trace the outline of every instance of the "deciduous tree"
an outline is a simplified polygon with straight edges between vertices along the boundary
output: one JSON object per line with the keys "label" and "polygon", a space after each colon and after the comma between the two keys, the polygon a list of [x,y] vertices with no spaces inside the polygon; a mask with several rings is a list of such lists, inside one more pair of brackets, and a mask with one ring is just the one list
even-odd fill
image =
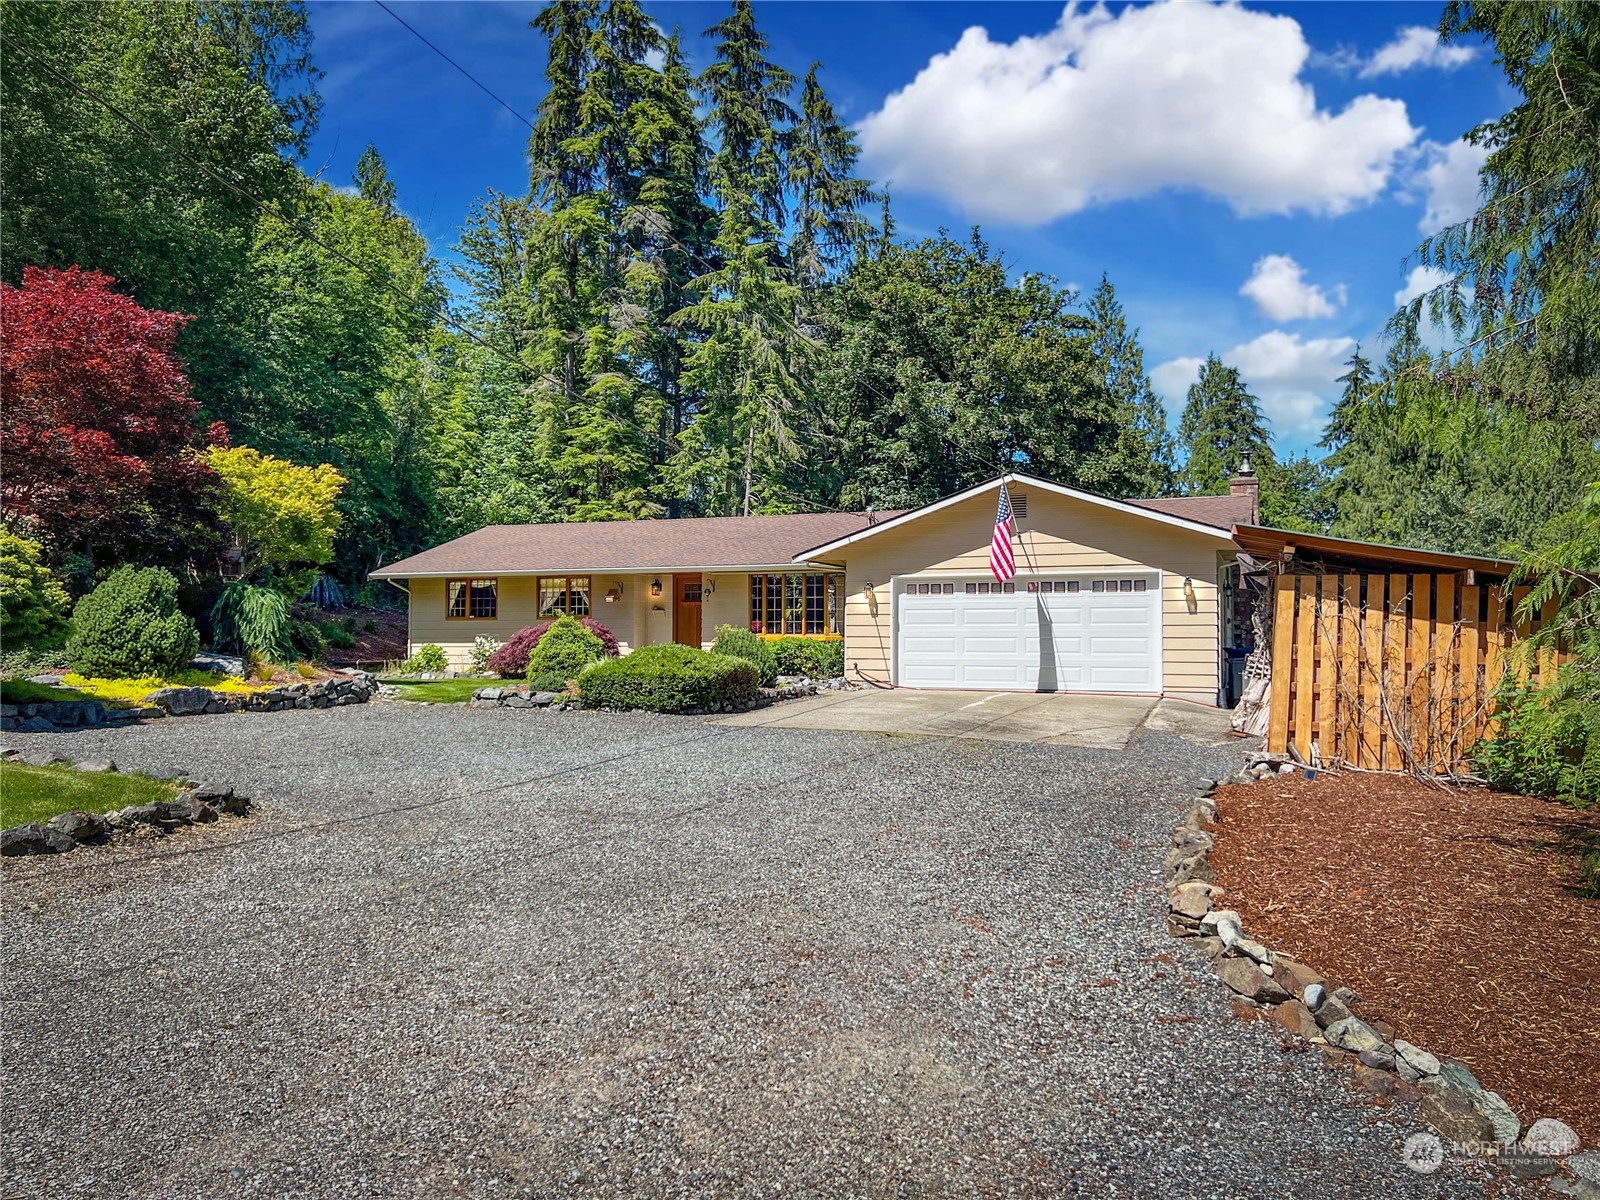
{"label": "deciduous tree", "polygon": [[6,400],[0,439],[5,467],[1,492],[6,520],[40,539],[54,562],[79,554],[90,564],[112,560],[176,564],[214,544],[215,475],[194,453],[196,405],[174,347],[184,316],[146,309],[113,290],[113,280],[99,272],[29,268],[19,289],[0,283],[0,318],[7,332],[0,350],[0,385]]}

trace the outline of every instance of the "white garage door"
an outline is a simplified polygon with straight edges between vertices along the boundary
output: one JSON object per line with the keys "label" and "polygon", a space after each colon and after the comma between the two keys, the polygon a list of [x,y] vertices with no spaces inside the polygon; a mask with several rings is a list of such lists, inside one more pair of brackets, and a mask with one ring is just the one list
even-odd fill
{"label": "white garage door", "polygon": [[1153,693],[1160,691],[1161,619],[1159,574],[1131,572],[1014,580],[1003,587],[988,577],[964,579],[904,579],[896,585],[898,683],[902,686],[980,690],[1065,691]]}

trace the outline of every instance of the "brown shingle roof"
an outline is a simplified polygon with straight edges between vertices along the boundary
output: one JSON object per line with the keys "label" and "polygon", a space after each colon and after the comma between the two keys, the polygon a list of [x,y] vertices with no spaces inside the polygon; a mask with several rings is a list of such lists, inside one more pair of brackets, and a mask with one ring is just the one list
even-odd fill
{"label": "brown shingle roof", "polygon": [[1227,530],[1237,524],[1252,524],[1254,516],[1249,496],[1224,495],[1220,496],[1195,496],[1129,500],[1130,504]]}
{"label": "brown shingle roof", "polygon": [[[863,529],[868,523],[864,513],[822,513],[811,514],[489,526],[372,572],[378,578],[485,573],[658,570],[775,567],[788,564],[802,551]],[[899,515],[892,512],[878,515],[880,520]]]}

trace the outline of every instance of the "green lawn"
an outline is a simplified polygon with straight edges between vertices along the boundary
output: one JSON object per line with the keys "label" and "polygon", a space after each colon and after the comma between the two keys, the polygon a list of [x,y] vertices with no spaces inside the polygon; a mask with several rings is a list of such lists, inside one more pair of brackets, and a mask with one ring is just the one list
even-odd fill
{"label": "green lawn", "polygon": [[[440,703],[464,703],[470,700],[474,691],[483,687],[498,686],[501,681],[483,678],[443,679],[417,682],[385,677],[379,681],[396,687],[398,698],[410,701]],[[503,681],[508,685],[517,681]]]}
{"label": "green lawn", "polygon": [[87,701],[94,698],[80,691],[32,683],[22,679],[0,679],[0,702],[12,704],[71,701]]}
{"label": "green lawn", "polygon": [[80,772],[66,767],[38,767],[12,762],[0,762],[0,829],[30,822],[43,822],[60,813],[76,810],[98,813],[113,811],[127,806],[172,799],[176,793],[176,785],[137,775]]}

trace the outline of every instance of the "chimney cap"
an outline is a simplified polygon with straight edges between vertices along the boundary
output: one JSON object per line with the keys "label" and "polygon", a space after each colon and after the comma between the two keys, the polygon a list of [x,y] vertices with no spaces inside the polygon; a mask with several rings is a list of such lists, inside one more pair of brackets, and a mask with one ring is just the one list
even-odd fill
{"label": "chimney cap", "polygon": [[1243,456],[1241,464],[1238,470],[1238,474],[1242,476],[1249,476],[1254,474],[1251,465],[1248,453]]}

